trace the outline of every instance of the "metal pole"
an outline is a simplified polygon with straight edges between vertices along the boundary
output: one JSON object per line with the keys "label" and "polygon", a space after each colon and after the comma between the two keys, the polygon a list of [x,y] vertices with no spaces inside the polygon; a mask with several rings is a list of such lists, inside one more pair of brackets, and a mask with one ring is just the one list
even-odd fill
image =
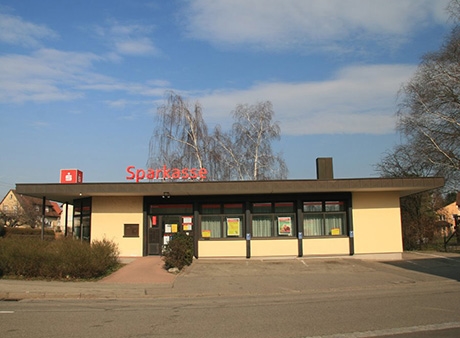
{"label": "metal pole", "polygon": [[64,221],[65,225],[64,236],[67,237],[68,231],[68,204],[66,201],[65,208],[65,223]]}
{"label": "metal pole", "polygon": [[46,202],[46,196],[43,196],[42,205],[42,222],[41,235],[41,239],[44,240],[44,234],[45,220]]}

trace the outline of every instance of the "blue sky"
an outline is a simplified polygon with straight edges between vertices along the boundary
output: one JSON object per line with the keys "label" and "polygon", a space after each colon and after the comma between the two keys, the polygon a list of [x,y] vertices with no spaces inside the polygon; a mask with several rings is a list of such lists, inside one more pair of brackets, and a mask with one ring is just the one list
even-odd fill
{"label": "blue sky", "polygon": [[124,0],[63,1],[59,0],[1,0],[0,5],[0,198],[16,183],[58,183],[60,168],[77,168],[84,171],[84,182],[125,182],[127,165],[145,168],[156,109],[163,102],[166,90],[173,90],[202,105],[204,117],[210,127],[219,124],[225,128],[231,124],[231,112],[238,103],[252,104],[268,100],[273,103],[276,120],[281,123],[282,139],[273,146],[283,154],[289,169],[289,178],[315,178],[315,158],[333,156],[335,178],[376,176],[373,165],[401,139],[394,131],[398,89],[412,76],[423,54],[437,50],[452,27],[445,10],[448,0],[225,0]]}

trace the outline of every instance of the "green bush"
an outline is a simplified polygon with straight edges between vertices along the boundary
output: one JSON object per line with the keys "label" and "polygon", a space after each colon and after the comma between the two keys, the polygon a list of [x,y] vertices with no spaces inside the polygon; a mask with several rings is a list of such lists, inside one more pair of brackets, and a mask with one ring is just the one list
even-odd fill
{"label": "green bush", "polygon": [[107,240],[95,241],[91,244],[69,238],[57,241],[43,241],[36,237],[20,236],[10,237],[0,238],[0,269],[4,276],[30,278],[63,279],[88,279],[101,277],[111,272],[119,267],[118,252],[117,245]]}
{"label": "green bush", "polygon": [[180,271],[184,266],[187,266],[191,264],[193,260],[193,245],[194,247],[193,237],[188,235],[184,232],[180,232],[175,234],[166,246],[163,252],[163,257],[165,264],[166,269],[177,267]]}

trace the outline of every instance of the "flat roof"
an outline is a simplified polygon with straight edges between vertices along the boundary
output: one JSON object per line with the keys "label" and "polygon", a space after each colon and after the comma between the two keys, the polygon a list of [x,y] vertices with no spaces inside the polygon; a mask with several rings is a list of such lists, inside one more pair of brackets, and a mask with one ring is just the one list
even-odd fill
{"label": "flat roof", "polygon": [[166,191],[171,196],[249,195],[260,194],[282,194],[352,192],[374,192],[379,191],[386,192],[390,191],[397,192],[403,196],[439,188],[444,186],[444,177],[422,177],[420,178],[376,178],[342,179],[320,180],[316,179],[304,180],[276,180],[254,181],[200,181],[160,182],[143,182],[135,183],[131,182],[117,183],[89,183],[71,184],[49,183],[16,183],[16,191],[21,194],[37,197],[45,197],[50,200],[66,203],[72,203],[74,199],[97,196],[163,196]]}

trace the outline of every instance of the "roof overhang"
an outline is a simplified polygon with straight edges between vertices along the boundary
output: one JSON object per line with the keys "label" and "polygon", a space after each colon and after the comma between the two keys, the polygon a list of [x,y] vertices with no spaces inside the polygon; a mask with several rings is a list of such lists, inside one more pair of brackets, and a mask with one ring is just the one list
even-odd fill
{"label": "roof overhang", "polygon": [[193,181],[177,182],[99,183],[64,184],[53,183],[43,184],[35,183],[31,184],[23,183],[16,184],[16,191],[21,194],[37,197],[45,197],[50,200],[66,203],[72,203],[74,199],[98,196],[163,196],[165,192],[172,196],[252,195],[257,194],[284,194],[349,192],[397,192],[401,197],[442,187],[444,186],[444,177],[425,177],[423,178],[375,178],[353,179],[309,180],[278,180],[256,181]]}

